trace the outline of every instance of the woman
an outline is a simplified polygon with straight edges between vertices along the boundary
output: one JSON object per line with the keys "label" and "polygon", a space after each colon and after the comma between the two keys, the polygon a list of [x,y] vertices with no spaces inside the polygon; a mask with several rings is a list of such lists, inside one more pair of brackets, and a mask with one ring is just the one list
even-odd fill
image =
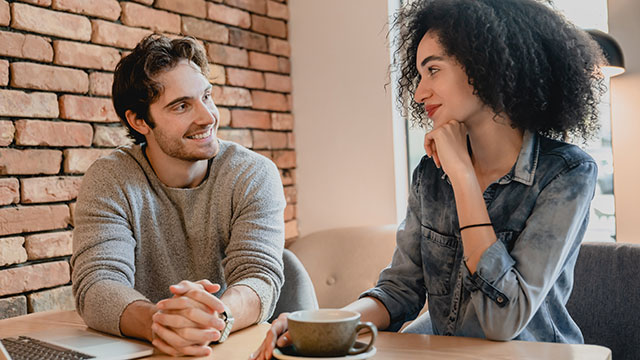
{"label": "woman", "polygon": [[[573,269],[588,221],[589,206],[595,190],[597,170],[594,160],[576,146],[559,141],[570,136],[589,138],[597,128],[597,103],[602,92],[601,75],[597,69],[603,58],[595,43],[587,35],[545,5],[533,0],[416,0],[403,9],[396,18],[399,46],[395,59],[400,71],[400,102],[414,121],[432,128],[425,136],[426,155],[414,172],[406,218],[397,231],[397,244],[391,265],[382,272],[377,285],[345,308],[361,312],[363,321],[372,321],[381,329],[395,331],[417,316],[427,297],[429,310],[404,331],[431,334],[479,337],[497,340],[520,340],[583,343],[582,335],[565,308],[573,284]],[[288,346],[286,316],[280,316],[254,357],[270,359],[274,346]]]}

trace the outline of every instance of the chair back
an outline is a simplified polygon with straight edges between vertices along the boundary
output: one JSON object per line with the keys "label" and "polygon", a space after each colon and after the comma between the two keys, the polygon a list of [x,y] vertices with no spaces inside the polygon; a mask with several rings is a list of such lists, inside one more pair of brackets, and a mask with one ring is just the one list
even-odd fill
{"label": "chair back", "polygon": [[583,333],[585,343],[605,346],[612,350],[612,358],[617,360],[632,359],[640,359],[640,265],[640,244],[612,243],[597,243],[587,242],[582,244],[575,268],[573,290],[566,308]]}
{"label": "chair back", "polygon": [[357,299],[360,294],[376,284],[380,271],[390,264],[395,246],[396,225],[352,227],[319,231],[300,238],[290,245],[289,249],[294,252],[307,269],[315,288],[319,306],[323,308],[340,308]]}
{"label": "chair back", "polygon": [[280,296],[276,304],[275,310],[269,322],[271,322],[277,318],[280,313],[287,312],[291,312],[299,310],[305,310],[318,309],[318,304],[311,279],[305,268],[298,258],[290,251],[285,248],[283,253],[284,273],[285,281],[281,290]]}

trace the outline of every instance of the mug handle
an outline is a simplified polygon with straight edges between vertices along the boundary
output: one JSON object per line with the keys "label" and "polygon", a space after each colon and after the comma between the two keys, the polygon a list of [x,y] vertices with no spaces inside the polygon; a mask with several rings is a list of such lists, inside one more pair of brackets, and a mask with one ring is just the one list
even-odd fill
{"label": "mug handle", "polygon": [[356,334],[361,330],[367,328],[371,333],[371,338],[368,344],[365,348],[360,349],[356,349],[352,346],[349,350],[348,355],[355,355],[363,353],[369,351],[376,339],[377,335],[377,327],[373,323],[369,322],[363,322],[365,323],[360,322],[357,326],[355,330]]}

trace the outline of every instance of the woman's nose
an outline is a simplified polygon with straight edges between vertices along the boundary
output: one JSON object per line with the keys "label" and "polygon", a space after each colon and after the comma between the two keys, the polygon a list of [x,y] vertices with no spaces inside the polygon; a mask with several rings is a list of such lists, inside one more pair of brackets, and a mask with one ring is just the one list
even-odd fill
{"label": "woman's nose", "polygon": [[414,100],[418,103],[424,103],[426,99],[430,98],[432,96],[432,92],[431,90],[423,79],[421,79],[416,88],[414,95]]}

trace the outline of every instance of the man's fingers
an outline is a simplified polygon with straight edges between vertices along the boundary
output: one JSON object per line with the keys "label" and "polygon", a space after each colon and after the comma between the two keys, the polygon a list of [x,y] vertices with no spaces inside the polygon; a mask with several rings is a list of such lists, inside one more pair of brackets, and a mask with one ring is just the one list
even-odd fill
{"label": "man's fingers", "polygon": [[156,337],[152,342],[153,345],[162,352],[172,356],[181,356],[182,354],[178,351],[172,347],[168,345],[165,341],[160,338]]}
{"label": "man's fingers", "polygon": [[153,340],[153,345],[161,351],[167,354],[174,356],[181,356],[185,355],[196,356],[207,356],[211,353],[212,349],[207,346],[193,345],[178,349],[172,347],[163,340],[159,338]]}
{"label": "man's fingers", "polygon": [[152,323],[152,331],[156,334],[157,338],[154,341],[158,338],[162,339],[165,343],[175,349],[182,348],[188,346],[192,344],[177,334],[169,328],[163,326],[157,323]]}

